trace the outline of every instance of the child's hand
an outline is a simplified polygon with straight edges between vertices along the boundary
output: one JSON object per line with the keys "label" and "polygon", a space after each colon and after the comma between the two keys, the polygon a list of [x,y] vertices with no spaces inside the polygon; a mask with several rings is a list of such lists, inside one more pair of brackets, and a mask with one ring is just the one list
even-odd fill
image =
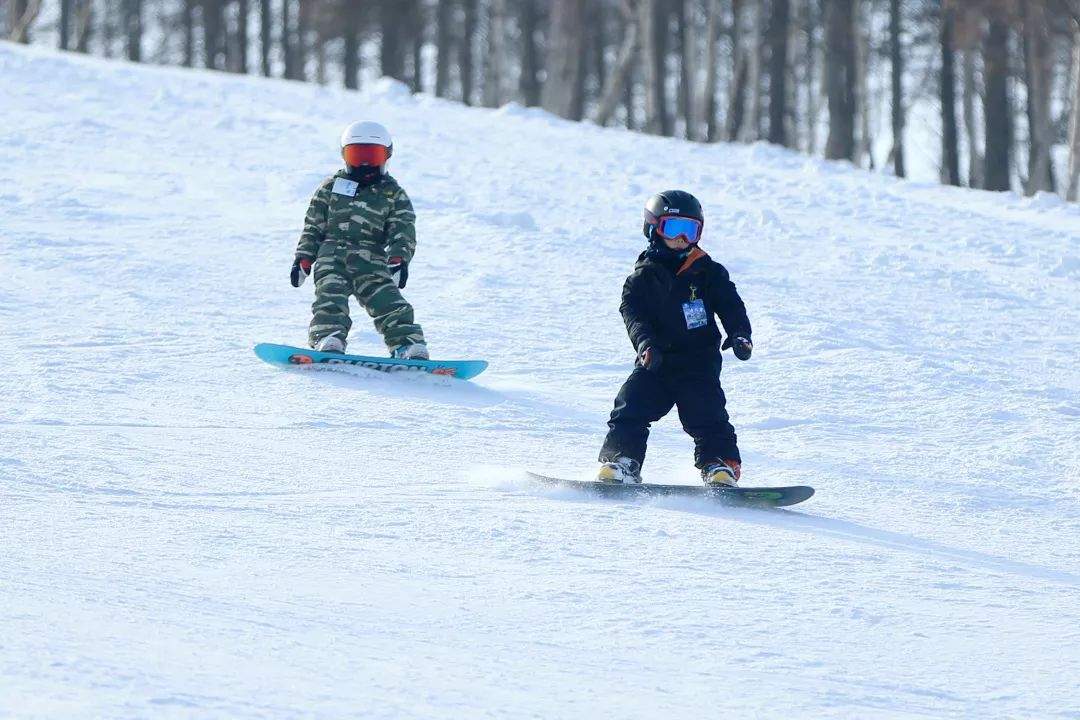
{"label": "child's hand", "polygon": [[388,269],[392,278],[395,274],[399,274],[398,279],[398,285],[399,289],[403,289],[406,285],[408,277],[408,263],[404,262],[402,257],[396,256],[388,258]]}
{"label": "child's hand", "polygon": [[304,283],[311,271],[312,262],[309,258],[298,258],[295,259],[290,272],[290,281],[293,287],[300,287]]}
{"label": "child's hand", "polygon": [[731,343],[733,352],[738,359],[742,361],[748,360],[751,356],[753,347],[752,342],[748,339],[740,336],[735,338]]}
{"label": "child's hand", "polygon": [[646,369],[652,371],[657,371],[660,367],[662,363],[663,357],[662,353],[658,350],[651,347],[647,347],[639,354],[639,363]]}

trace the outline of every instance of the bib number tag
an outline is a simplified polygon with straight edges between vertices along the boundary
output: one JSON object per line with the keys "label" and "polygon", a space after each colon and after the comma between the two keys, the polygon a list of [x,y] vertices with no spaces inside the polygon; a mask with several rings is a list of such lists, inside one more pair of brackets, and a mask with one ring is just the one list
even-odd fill
{"label": "bib number tag", "polygon": [[336,178],[332,189],[332,193],[349,197],[355,197],[358,187],[358,183],[353,181],[342,178]]}
{"label": "bib number tag", "polygon": [[683,303],[682,307],[686,323],[687,329],[694,329],[702,327],[706,325],[708,321],[705,305],[703,300],[699,299]]}

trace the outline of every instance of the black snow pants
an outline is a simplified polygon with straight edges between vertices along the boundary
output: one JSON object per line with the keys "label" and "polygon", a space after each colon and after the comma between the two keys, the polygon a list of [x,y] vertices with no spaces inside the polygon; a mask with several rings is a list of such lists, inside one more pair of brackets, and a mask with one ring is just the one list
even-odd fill
{"label": "black snow pants", "polygon": [[659,370],[653,371],[637,366],[618,392],[608,424],[609,430],[599,456],[600,462],[607,462],[621,456],[630,457],[643,464],[650,425],[666,415],[676,405],[682,426],[695,441],[695,465],[700,469],[713,462],[729,459],[741,461],[735,432],[726,409],[726,399],[719,380],[721,360],[718,354],[713,358],[666,357]]}

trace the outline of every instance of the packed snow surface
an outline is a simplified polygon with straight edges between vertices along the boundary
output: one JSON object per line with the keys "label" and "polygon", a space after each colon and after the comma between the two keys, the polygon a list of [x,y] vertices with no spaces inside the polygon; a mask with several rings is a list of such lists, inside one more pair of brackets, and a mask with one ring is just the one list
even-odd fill
{"label": "packed snow surface", "polygon": [[[6,368],[0,380],[0,716],[15,718],[476,718],[687,717],[1080,718],[1080,210],[1046,195],[1032,199],[910,183],[764,146],[707,146],[564,122],[533,109],[469,109],[380,82],[357,94],[310,85],[114,63],[0,44],[0,315]],[[755,356],[745,364],[728,357],[723,377],[745,460],[744,485],[813,484],[819,494],[789,511],[736,510],[701,501],[611,502],[529,485],[526,469],[584,479],[592,472],[612,400],[633,359],[617,307],[623,280],[642,246],[640,210],[648,195],[673,186],[693,191],[707,208],[705,248],[730,269],[754,321]],[[437,357],[489,359],[491,368],[474,382],[269,367],[250,352],[257,341],[303,344],[313,287],[290,288],[287,275],[309,196],[337,165],[339,130],[360,117],[384,121],[396,136],[392,171],[415,200],[420,245],[407,291]],[[654,482],[695,483],[690,444],[673,415],[654,428],[645,475]],[[365,314],[355,309],[352,352],[385,353]]]}

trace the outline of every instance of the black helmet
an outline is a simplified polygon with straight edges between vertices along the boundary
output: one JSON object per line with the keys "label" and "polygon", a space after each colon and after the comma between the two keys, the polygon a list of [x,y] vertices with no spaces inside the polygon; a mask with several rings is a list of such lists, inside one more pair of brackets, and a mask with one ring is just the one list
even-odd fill
{"label": "black helmet", "polygon": [[680,190],[667,190],[652,196],[645,205],[644,212],[645,221],[643,231],[646,237],[652,240],[653,232],[661,216],[665,215],[692,218],[704,223],[704,217],[700,202],[690,193]]}

